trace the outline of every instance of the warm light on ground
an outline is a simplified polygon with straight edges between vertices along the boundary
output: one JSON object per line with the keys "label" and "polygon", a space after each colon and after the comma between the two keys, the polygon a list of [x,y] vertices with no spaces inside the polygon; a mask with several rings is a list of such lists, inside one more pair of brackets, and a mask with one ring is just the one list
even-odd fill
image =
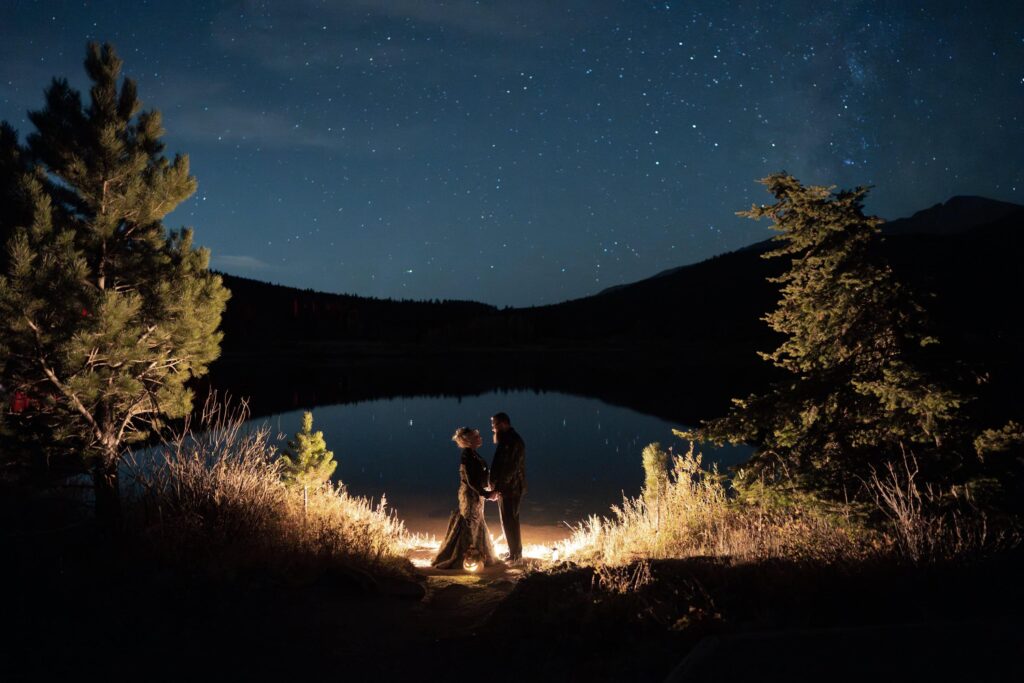
{"label": "warm light on ground", "polygon": [[[567,537],[549,544],[528,544],[523,546],[523,559],[532,560],[532,564],[546,564],[568,559],[577,549],[572,539]],[[433,556],[439,551],[440,541],[435,535],[417,534],[410,534],[402,545],[413,565],[419,568],[430,568]],[[496,556],[501,557],[508,553],[508,547],[503,534],[497,537],[491,537]],[[481,568],[480,563],[471,560],[464,563],[464,569],[469,572],[477,572]]]}

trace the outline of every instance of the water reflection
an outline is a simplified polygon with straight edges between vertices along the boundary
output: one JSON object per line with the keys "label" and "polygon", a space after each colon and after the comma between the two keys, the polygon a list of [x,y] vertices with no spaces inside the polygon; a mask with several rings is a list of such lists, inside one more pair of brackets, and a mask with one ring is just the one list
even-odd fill
{"label": "water reflection", "polygon": [[[610,505],[620,501],[623,493],[637,495],[643,479],[640,454],[644,445],[658,440],[666,447],[684,448],[688,445],[673,436],[671,429],[681,425],[595,399],[555,392],[495,391],[467,397],[404,397],[314,408],[314,428],[322,431],[339,464],[335,475],[355,494],[379,498],[384,493],[411,530],[437,534],[455,506],[458,483],[458,448],[449,440],[457,426],[473,426],[489,437],[489,417],[498,410],[508,412],[527,445],[528,493],[523,502],[522,519],[526,527],[574,523],[593,513],[606,514]],[[300,427],[302,411],[293,411],[253,421],[269,420],[272,429],[288,437]],[[706,452],[705,459],[726,468],[749,457],[749,448],[728,448]],[[498,530],[496,506],[488,504],[488,519],[493,532]],[[487,440],[480,452],[489,463],[493,455],[494,445]]]}

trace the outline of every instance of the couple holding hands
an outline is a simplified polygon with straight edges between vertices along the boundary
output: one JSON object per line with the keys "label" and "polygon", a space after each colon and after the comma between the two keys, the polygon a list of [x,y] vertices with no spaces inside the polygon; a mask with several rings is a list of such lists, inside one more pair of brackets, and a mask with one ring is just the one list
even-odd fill
{"label": "couple holding hands", "polygon": [[525,443],[512,427],[509,415],[500,411],[491,418],[493,441],[497,445],[490,470],[486,462],[477,451],[483,442],[478,430],[467,427],[458,428],[452,438],[461,450],[459,499],[459,510],[451,516],[446,534],[438,552],[430,564],[437,569],[457,569],[480,565],[489,566],[498,563],[484,517],[484,505],[486,500],[498,502],[501,523],[509,550],[507,561],[511,564],[518,564],[522,558],[522,546],[519,519],[520,501],[526,490],[525,479]]}

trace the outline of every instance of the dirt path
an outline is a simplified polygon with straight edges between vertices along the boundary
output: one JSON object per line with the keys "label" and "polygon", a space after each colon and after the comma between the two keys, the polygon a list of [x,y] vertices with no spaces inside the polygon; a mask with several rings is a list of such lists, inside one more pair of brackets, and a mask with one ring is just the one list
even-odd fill
{"label": "dirt path", "polygon": [[[458,638],[474,635],[496,608],[509,594],[531,565],[512,567],[500,563],[471,573],[461,570],[440,570],[425,566],[417,566],[418,573],[425,579],[426,597],[412,610],[426,635],[435,639]],[[433,552],[421,550],[410,553],[410,559],[420,565]]]}

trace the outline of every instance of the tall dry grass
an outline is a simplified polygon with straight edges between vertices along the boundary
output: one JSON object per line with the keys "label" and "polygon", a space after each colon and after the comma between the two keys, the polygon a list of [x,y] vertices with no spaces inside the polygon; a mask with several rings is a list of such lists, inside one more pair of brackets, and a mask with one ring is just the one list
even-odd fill
{"label": "tall dry grass", "polygon": [[887,538],[900,557],[914,564],[922,564],[982,556],[999,552],[1019,545],[1021,540],[1019,528],[1006,522],[990,525],[987,512],[975,505],[969,487],[940,488],[931,483],[921,484],[918,479],[920,472],[916,458],[911,454],[904,453],[901,462],[887,464],[881,473],[875,470],[865,484],[878,509],[885,518]]}
{"label": "tall dry grass", "polygon": [[1015,526],[1002,524],[994,531],[984,511],[973,506],[968,489],[943,490],[918,483],[916,462],[909,457],[864,482],[865,503],[826,503],[794,487],[770,486],[739,473],[728,481],[713,466],[707,470],[692,446],[684,455],[672,457],[667,472],[663,472],[666,454],[653,443],[642,452],[646,474],[644,492],[636,498],[627,497],[606,516],[593,516],[573,529],[571,537],[557,547],[558,558],[598,567],[619,567],[650,560],[708,556],[740,561],[784,560],[821,563],[880,560],[920,564],[988,555],[1020,545],[1021,535]]}
{"label": "tall dry grass", "polygon": [[[866,539],[840,516],[813,505],[770,503],[762,499],[752,503],[748,495],[743,501],[730,494],[729,485],[714,466],[704,469],[701,455],[691,447],[686,454],[672,457],[667,478],[647,476],[658,483],[656,492],[646,489],[643,495],[633,498],[625,497],[621,505],[613,507],[611,517],[593,516],[574,529],[572,535],[559,549],[559,557],[589,564],[620,565],[640,560],[710,556],[728,557],[740,560],[761,560],[771,558],[810,560],[831,560],[866,552]],[[659,462],[647,448],[644,462]]]}
{"label": "tall dry grass", "polygon": [[349,494],[341,483],[304,490],[290,488],[281,482],[277,450],[268,427],[245,429],[247,411],[244,404],[233,406],[215,399],[208,401],[196,423],[188,423],[175,436],[150,453],[146,459],[133,458],[131,469],[136,491],[133,503],[149,546],[166,559],[203,573],[226,574],[259,569],[297,578],[329,568],[349,568],[372,574],[408,574],[409,566],[404,557],[407,535],[403,524],[382,498],[379,503]]}

